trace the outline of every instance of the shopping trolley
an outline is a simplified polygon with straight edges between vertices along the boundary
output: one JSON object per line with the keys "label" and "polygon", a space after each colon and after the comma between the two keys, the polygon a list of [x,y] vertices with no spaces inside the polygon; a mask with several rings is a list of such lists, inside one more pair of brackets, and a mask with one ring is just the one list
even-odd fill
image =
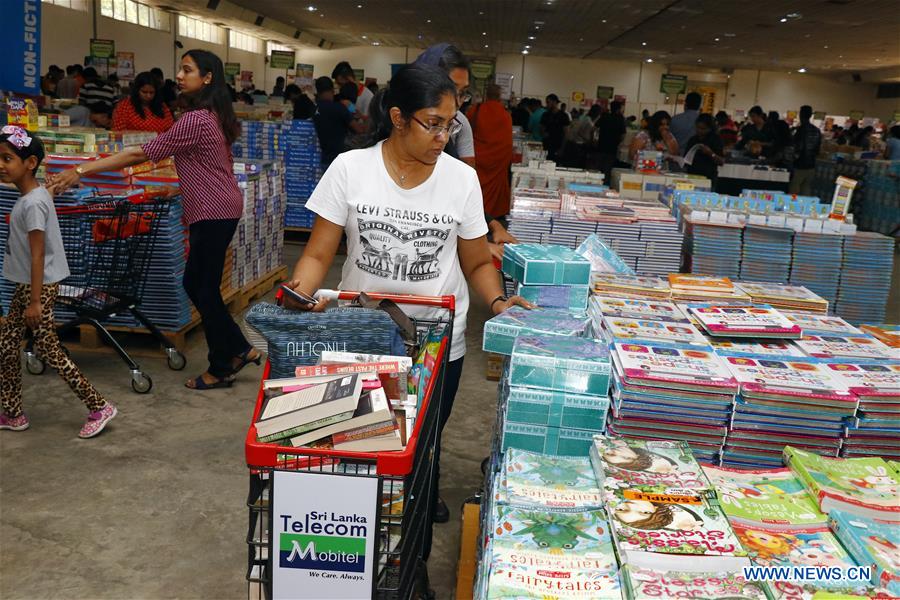
{"label": "shopping trolley", "polygon": [[[245,442],[246,461],[250,471],[249,506],[248,551],[248,599],[271,599],[272,556],[278,557],[278,549],[272,547],[270,503],[271,475],[273,470],[316,472],[352,477],[377,475],[381,502],[378,516],[373,596],[380,599],[409,599],[418,588],[423,597],[427,591],[427,572],[423,558],[427,530],[432,524],[435,491],[433,487],[434,449],[440,442],[439,418],[444,376],[449,359],[455,304],[455,296],[432,297],[367,293],[374,300],[389,299],[401,305],[434,307],[441,316],[433,319],[414,318],[418,339],[427,339],[439,331],[440,341],[433,371],[427,381],[419,381],[426,389],[405,450],[393,452],[346,452],[258,443],[255,425],[251,424]],[[359,292],[320,292],[319,297],[335,297],[341,300],[354,300]],[[251,423],[257,422],[263,406],[264,393],[261,384]],[[270,365],[266,362],[262,379],[269,378]]]}
{"label": "shopping trolley", "polygon": [[[139,308],[157,240],[162,226],[169,212],[172,199],[150,195],[140,195],[126,198],[98,196],[84,205],[57,208],[57,215],[67,255],[76,267],[71,276],[61,283],[57,301],[63,313],[72,312],[75,316],[58,326],[57,332],[61,335],[83,324],[92,325],[98,333],[118,354],[130,369],[132,389],[138,393],[148,393],[152,387],[152,378],[140,370],[139,366],[111,334],[102,323],[118,313],[129,312],[165,349],[169,367],[174,370],[183,370],[187,360]],[[37,376],[45,371],[44,361],[33,351],[33,344],[30,340],[25,350],[27,371]]]}

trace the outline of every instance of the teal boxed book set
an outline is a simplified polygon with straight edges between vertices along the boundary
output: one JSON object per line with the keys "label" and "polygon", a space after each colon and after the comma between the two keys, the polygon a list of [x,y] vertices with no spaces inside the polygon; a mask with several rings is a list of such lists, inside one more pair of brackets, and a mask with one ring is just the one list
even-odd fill
{"label": "teal boxed book set", "polygon": [[518,295],[541,308],[560,309],[582,312],[587,310],[590,293],[588,286],[584,285],[561,286],[525,285],[520,284],[517,291]]}
{"label": "teal boxed book set", "polygon": [[590,449],[595,431],[584,430],[572,428],[542,426],[523,423],[508,422],[504,423],[502,450],[506,451],[510,447],[553,455],[583,457]]}
{"label": "teal boxed book set", "polygon": [[610,403],[608,396],[593,396],[517,386],[504,387],[503,393],[506,397],[505,420],[510,422],[543,426],[570,428],[600,432],[605,429],[606,416]]}
{"label": "teal boxed book set", "polygon": [[586,335],[591,321],[585,314],[556,309],[528,309],[514,306],[486,322],[484,327],[483,342],[483,351],[508,355],[512,352],[513,344],[518,336],[541,334],[569,337],[581,337]]}
{"label": "teal boxed book set", "polygon": [[503,272],[519,283],[530,285],[589,285],[591,265],[587,260],[570,249],[563,246],[547,246],[535,244],[505,244],[504,249],[502,267]]}
{"label": "teal boxed book set", "polygon": [[511,356],[509,380],[511,385],[582,394],[602,396],[608,393],[610,366],[609,348],[603,343],[588,339],[553,335],[520,336],[515,342]]}

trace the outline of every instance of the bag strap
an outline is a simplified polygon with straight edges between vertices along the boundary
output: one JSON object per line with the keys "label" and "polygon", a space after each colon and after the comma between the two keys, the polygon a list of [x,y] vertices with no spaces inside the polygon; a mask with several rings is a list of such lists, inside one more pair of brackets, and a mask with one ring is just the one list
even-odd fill
{"label": "bag strap", "polygon": [[389,299],[375,300],[363,292],[353,300],[352,305],[370,309],[381,310],[387,313],[399,328],[403,337],[405,342],[409,344],[415,344],[417,340],[415,324],[394,301]]}

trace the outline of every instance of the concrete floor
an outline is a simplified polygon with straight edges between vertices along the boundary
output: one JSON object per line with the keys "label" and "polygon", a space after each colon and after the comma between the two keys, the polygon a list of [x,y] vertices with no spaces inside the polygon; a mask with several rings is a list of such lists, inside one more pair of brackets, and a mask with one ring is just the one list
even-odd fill
{"label": "concrete floor", "polygon": [[[130,391],[128,372],[111,353],[72,352],[75,359],[97,388],[119,407],[120,415],[99,438],[85,441],[75,438],[84,417],[84,410],[56,375],[24,376],[25,404],[33,427],[26,432],[0,432],[0,598],[144,598],[246,598],[246,510],[247,476],[242,448],[261,373],[254,365],[246,369],[233,389],[196,393],[181,386],[184,379],[204,366],[205,345],[200,335],[191,337],[186,372],[171,373],[162,358],[140,358],[143,369],[154,378],[154,390],[143,397]],[[459,394],[444,438],[442,494],[453,512],[450,523],[436,526],[434,549],[429,564],[432,585],[440,599],[452,598],[458,552],[460,504],[481,485],[480,462],[487,454],[495,410],[496,385],[485,380],[485,355],[480,351],[482,326],[488,312],[476,302],[469,316],[467,357]],[[896,257],[888,321],[900,322],[900,256]],[[301,251],[299,246],[286,246],[285,263],[292,266]],[[326,284],[334,287],[339,277],[334,267]]]}
{"label": "concrete floor", "polygon": [[[189,337],[188,366],[182,373],[172,372],[152,347],[143,347],[138,361],[155,382],[151,393],[142,396],[131,392],[129,372],[113,353],[73,351],[73,358],[102,394],[118,406],[120,413],[99,438],[79,441],[76,436],[85,416],[84,408],[51,370],[39,377],[24,374],[24,402],[32,427],[24,432],[0,431],[0,599],[66,598],[70,599],[107,598],[247,598],[246,547],[248,473],[244,460],[244,440],[256,397],[261,368],[251,365],[240,374],[239,382],[230,390],[190,391],[181,384],[205,366],[205,344],[201,333]],[[444,439],[443,496],[452,510],[451,522],[436,526],[434,548],[429,563],[432,586],[442,600],[452,596],[458,552],[460,504],[481,485],[480,461],[488,452],[497,386],[484,378],[486,363],[480,348],[485,309],[477,308],[470,313],[468,335],[469,351],[455,408]],[[284,263],[293,266],[302,247],[288,244]],[[337,264],[325,284],[335,288],[339,279]]]}

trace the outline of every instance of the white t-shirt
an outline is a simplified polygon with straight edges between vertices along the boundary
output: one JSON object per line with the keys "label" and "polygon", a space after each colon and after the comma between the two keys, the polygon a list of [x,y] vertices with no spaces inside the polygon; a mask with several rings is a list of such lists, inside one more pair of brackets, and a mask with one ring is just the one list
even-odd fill
{"label": "white t-shirt", "polygon": [[364,85],[359,93],[355,105],[356,111],[368,118],[369,114],[369,109],[371,101],[374,97],[374,94],[366,87]]}
{"label": "white t-shirt", "polygon": [[53,200],[46,188],[41,186],[20,197],[13,207],[10,216],[9,233],[4,253],[3,270],[3,277],[17,284],[31,284],[31,252],[29,238],[29,232],[37,230],[44,232],[44,255],[43,284],[57,283],[70,275],[59,224]]}
{"label": "white t-shirt", "polygon": [[[456,313],[450,359],[455,360],[464,355],[466,318],[469,302],[467,284],[462,272],[457,253],[457,239],[474,239],[487,234],[481,191],[475,170],[442,152],[429,179],[413,189],[402,189],[391,179],[383,161],[381,142],[372,147],[344,152],[338,156],[324,174],[307,203],[307,208],[327,220],[343,227],[347,236],[347,257],[342,270],[341,288],[347,290],[436,296],[456,295]],[[412,317],[434,318],[441,315],[440,310],[400,305]]]}

